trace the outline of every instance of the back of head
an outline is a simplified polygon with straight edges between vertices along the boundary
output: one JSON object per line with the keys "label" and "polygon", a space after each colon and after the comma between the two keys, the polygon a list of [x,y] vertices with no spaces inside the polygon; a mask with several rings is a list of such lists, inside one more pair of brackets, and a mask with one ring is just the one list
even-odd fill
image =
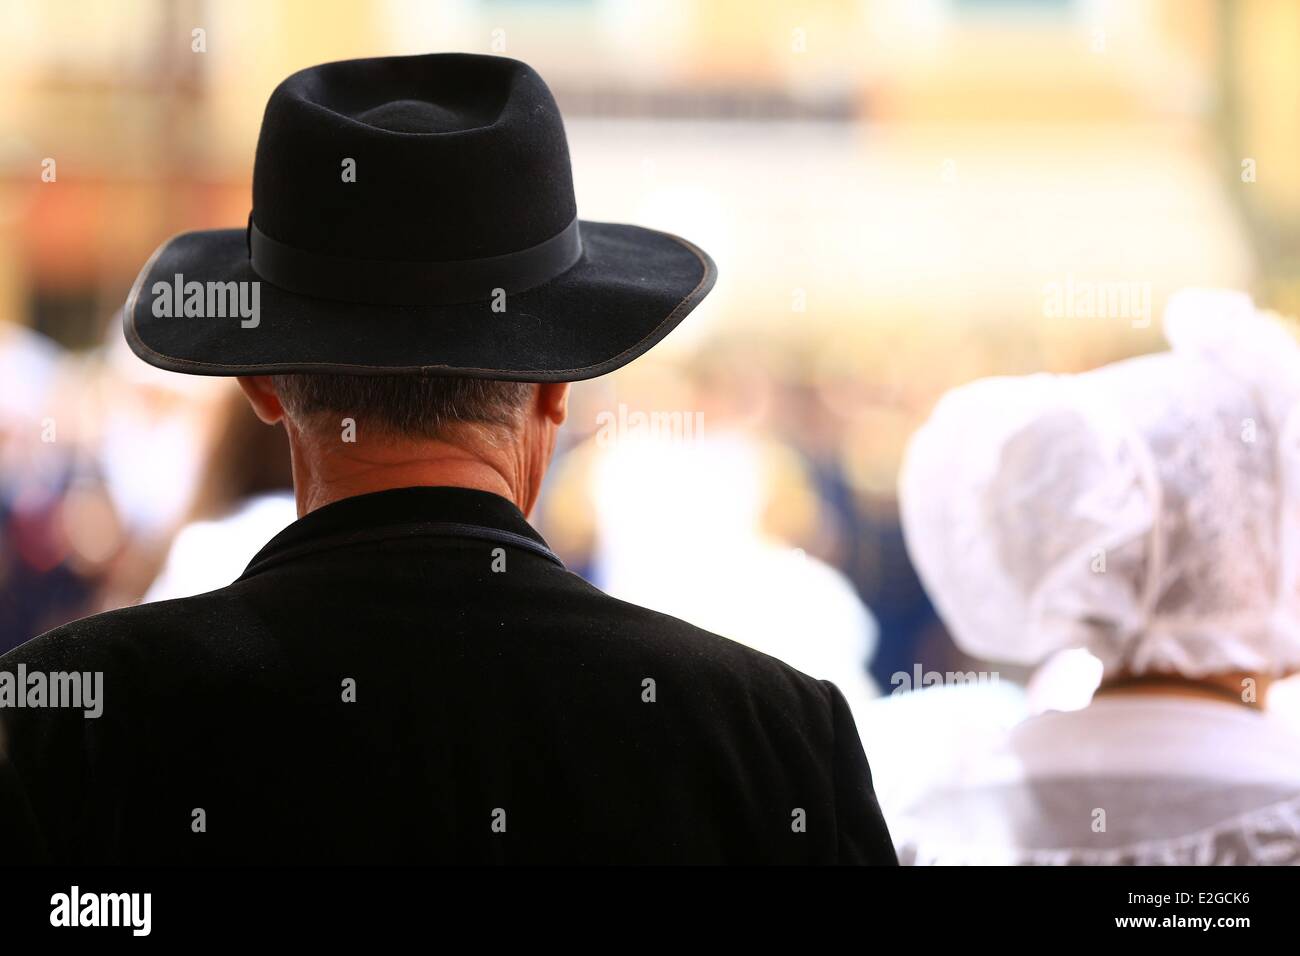
{"label": "back of head", "polygon": [[986,379],[948,392],[910,446],[899,487],[908,548],[956,642],[978,657],[1034,664],[1060,649],[1082,647],[1099,657],[1108,673],[1174,672],[1191,677],[1239,671],[1285,673],[1300,665],[1300,414],[1300,349],[1277,322],[1256,312],[1247,297],[1225,293],[1190,292],[1172,299],[1164,325],[1173,350],[1076,375]]}
{"label": "back of head", "polygon": [[507,433],[518,427],[534,386],[527,383],[468,378],[408,375],[285,374],[273,376],[274,388],[288,416],[301,426],[317,426],[336,433],[346,417],[389,438],[417,441],[424,439],[446,440],[466,425]]}

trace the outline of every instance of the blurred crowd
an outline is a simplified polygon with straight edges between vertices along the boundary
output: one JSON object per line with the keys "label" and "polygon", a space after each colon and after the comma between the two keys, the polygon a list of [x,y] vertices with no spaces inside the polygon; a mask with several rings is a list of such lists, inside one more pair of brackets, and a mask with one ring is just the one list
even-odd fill
{"label": "blurred crowd", "polygon": [[[0,324],[0,364],[6,384],[0,410],[0,648],[6,649],[76,617],[133,603],[175,587],[204,584],[181,593],[193,593],[230,583],[251,556],[250,543],[265,539],[294,518],[287,447],[282,431],[262,428],[230,383],[202,380],[181,385],[139,362],[128,351],[114,320],[100,349],[68,352],[34,331],[10,323]],[[259,527],[233,545],[230,557],[214,546],[203,550],[188,571],[167,564],[168,550],[182,544],[181,532],[207,519],[227,519],[249,500],[279,492],[288,506],[270,525]]]}

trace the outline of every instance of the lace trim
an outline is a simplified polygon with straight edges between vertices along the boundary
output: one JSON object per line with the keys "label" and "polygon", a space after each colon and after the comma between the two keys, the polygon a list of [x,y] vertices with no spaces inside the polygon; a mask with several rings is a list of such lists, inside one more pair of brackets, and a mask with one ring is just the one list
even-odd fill
{"label": "lace trim", "polygon": [[907,865],[1019,865],[1042,866],[1079,865],[1300,865],[1300,796],[1248,811],[1198,831],[1178,837],[1141,841],[1113,848],[1042,848],[988,847],[921,839],[904,841],[899,848],[900,859]]}

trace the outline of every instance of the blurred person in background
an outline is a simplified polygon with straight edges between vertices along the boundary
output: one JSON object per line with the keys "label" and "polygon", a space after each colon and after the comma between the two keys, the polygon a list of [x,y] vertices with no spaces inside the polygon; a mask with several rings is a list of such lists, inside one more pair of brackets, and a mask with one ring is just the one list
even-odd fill
{"label": "blurred person in background", "polygon": [[144,601],[157,601],[198,594],[227,585],[239,577],[260,546],[296,519],[289,446],[282,425],[268,427],[258,419],[242,392],[231,388],[217,411],[219,425],[202,465],[202,477],[188,519],[172,541],[163,569],[144,596]]}
{"label": "blurred person in background", "polygon": [[1076,711],[1045,713],[1018,723],[998,748],[972,756],[893,822],[902,860],[911,863],[1122,864],[1300,863],[1300,737],[1263,709],[1270,683],[1300,668],[1300,348],[1280,323],[1256,310],[1244,294],[1186,291],[1170,301],[1164,326],[1172,351],[1127,360],[1079,375],[986,379],[946,394],[909,448],[900,483],[907,544],[946,624],[961,647],[981,659],[1032,665],[1074,648],[1099,660],[1100,686],[1090,704]]}
{"label": "blurred person in background", "polygon": [[0,322],[0,463],[0,654],[36,633],[85,612],[93,587],[72,567],[60,521],[60,506],[73,477],[77,456],[64,420],[64,442],[58,442],[61,411],[57,384],[63,359],[62,351],[44,336],[10,322]]}
{"label": "blurred person in background", "polygon": [[38,633],[88,613],[136,603],[153,576],[190,495],[198,466],[198,451],[209,426],[212,388],[176,389],[174,378],[140,363],[121,340],[120,327],[112,322],[113,340],[104,347],[80,353],[64,350],[35,332],[6,324],[0,328],[0,377],[6,384],[0,396],[0,620],[0,647],[7,649]]}
{"label": "blurred person in background", "polygon": [[595,426],[583,444],[562,459],[544,495],[543,530],[569,555],[582,562],[587,577],[613,596],[685,619],[779,659],[801,671],[830,679],[845,695],[857,719],[877,691],[866,668],[877,643],[876,622],[844,574],[818,555],[836,530],[830,508],[802,450],[791,447],[784,429],[778,441],[765,422],[793,393],[772,380],[772,356],[748,343],[717,341],[690,368],[648,371],[578,408]]}
{"label": "blurred person in background", "polygon": [[612,595],[689,621],[780,659],[796,669],[831,680],[842,690],[856,714],[877,693],[866,668],[877,638],[873,619],[841,572],[791,544],[778,530],[784,522],[788,531],[813,525],[818,505],[801,463],[790,449],[722,426],[715,435],[705,420],[700,434],[632,433],[610,441],[597,456],[591,477],[596,525],[594,580]]}
{"label": "blurred person in background", "polygon": [[80,538],[79,551],[96,553],[103,567],[95,594],[95,612],[138,604],[158,575],[173,540],[206,478],[204,453],[224,419],[220,413],[224,383],[215,378],[200,379],[193,387],[185,387],[185,380],[139,361],[123,340],[119,314],[105,327],[106,341],[96,353],[97,383],[83,409],[80,440],[85,460],[79,470],[80,516],[69,527]]}

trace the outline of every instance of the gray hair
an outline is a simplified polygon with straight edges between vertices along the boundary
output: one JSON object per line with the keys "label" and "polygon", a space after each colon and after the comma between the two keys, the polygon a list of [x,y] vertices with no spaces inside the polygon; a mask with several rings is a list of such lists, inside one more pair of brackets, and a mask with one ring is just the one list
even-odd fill
{"label": "gray hair", "polygon": [[521,421],[534,387],[530,383],[424,375],[281,374],[273,376],[274,388],[287,415],[297,421],[325,415],[349,417],[390,434],[424,438],[445,438],[453,426],[472,423],[513,430]]}

